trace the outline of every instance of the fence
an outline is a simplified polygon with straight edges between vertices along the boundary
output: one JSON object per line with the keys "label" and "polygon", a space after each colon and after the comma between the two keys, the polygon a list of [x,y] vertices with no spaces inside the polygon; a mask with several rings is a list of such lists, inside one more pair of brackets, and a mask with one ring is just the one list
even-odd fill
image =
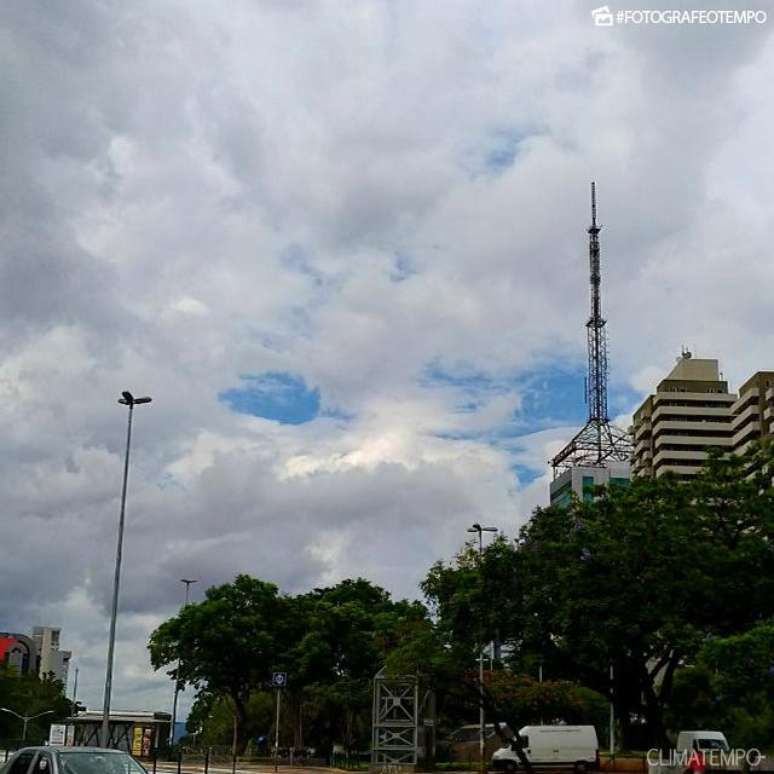
{"label": "fence", "polygon": [[190,746],[182,746],[168,752],[156,751],[151,759],[145,762],[146,768],[153,774],[161,773],[167,774],[225,774],[230,771],[235,772],[242,770],[249,771],[259,768],[264,771],[276,763],[278,767],[325,767],[331,765],[331,759],[310,755],[306,752],[281,749],[276,759],[268,755],[247,755],[235,756],[229,746],[194,747]]}

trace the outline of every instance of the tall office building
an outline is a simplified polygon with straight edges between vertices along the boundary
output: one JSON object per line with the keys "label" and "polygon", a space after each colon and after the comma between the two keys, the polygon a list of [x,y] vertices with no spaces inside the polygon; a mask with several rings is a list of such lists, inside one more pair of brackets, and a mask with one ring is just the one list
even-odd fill
{"label": "tall office building", "polygon": [[774,371],[758,371],[740,387],[738,400],[733,404],[731,425],[733,433],[733,453],[742,454],[753,442],[772,438],[774,434]]}
{"label": "tall office building", "polygon": [[717,360],[693,358],[689,352],[684,352],[669,375],[658,384],[655,394],[650,395],[635,412],[632,430],[634,445],[632,476],[661,476],[669,471],[682,478],[692,478],[708,457],[707,449],[711,447],[730,452],[734,449],[734,428],[732,424],[732,411],[738,397],[728,391],[728,383],[721,377]]}
{"label": "tall office building", "polygon": [[692,478],[708,457],[708,448],[718,448],[729,454],[742,454],[752,443],[774,438],[774,371],[759,371],[744,382],[737,395],[729,392],[728,383],[721,378],[717,360],[693,358],[687,351],[680,358],[670,374],[660,382],[655,393],[647,398],[635,413],[632,429],[634,448],[632,467],[632,476],[658,476],[671,472],[682,478]]}
{"label": "tall office building", "polygon": [[60,638],[61,630],[57,628],[35,626],[33,630],[32,638],[36,646],[38,657],[38,673],[41,678],[51,674],[66,686],[68,673],[69,662],[72,655],[70,651],[60,650]]}

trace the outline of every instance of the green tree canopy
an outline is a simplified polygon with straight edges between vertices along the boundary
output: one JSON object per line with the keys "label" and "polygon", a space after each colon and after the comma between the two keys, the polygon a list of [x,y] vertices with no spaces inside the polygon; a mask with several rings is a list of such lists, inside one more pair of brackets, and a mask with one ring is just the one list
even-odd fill
{"label": "green tree canopy", "polygon": [[272,670],[280,664],[289,644],[285,638],[290,630],[289,615],[291,608],[289,600],[279,594],[276,586],[241,574],[233,583],[207,589],[203,602],[186,605],[178,615],[165,622],[152,633],[149,644],[152,665],[156,669],[170,666],[169,673],[183,684],[188,684],[220,697],[227,697],[231,700],[236,719],[236,734],[238,747],[243,750],[247,720],[247,704],[252,692],[268,685]]}
{"label": "green tree canopy", "polygon": [[[48,729],[52,722],[59,722],[72,713],[72,703],[65,697],[63,682],[49,678],[40,678],[34,674],[21,675],[13,668],[0,664],[0,705],[12,710],[20,715],[32,716],[52,710],[51,714],[30,722],[27,739],[28,743],[39,743],[48,737]],[[0,712],[0,740],[22,740],[22,721],[10,714]]]}

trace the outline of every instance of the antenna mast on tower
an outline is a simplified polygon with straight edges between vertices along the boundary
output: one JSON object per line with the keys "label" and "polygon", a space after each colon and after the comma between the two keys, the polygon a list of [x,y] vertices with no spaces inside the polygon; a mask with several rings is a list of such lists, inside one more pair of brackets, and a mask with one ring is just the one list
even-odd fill
{"label": "antenna mast on tower", "polygon": [[556,475],[560,468],[576,466],[603,466],[606,460],[629,461],[632,451],[632,445],[627,433],[609,422],[607,402],[607,377],[608,373],[606,323],[601,310],[601,275],[599,233],[601,229],[597,224],[596,197],[595,182],[591,182],[591,224],[587,230],[589,235],[590,297],[591,307],[589,320],[586,324],[588,353],[588,375],[586,381],[586,400],[588,407],[587,425],[550,461]]}

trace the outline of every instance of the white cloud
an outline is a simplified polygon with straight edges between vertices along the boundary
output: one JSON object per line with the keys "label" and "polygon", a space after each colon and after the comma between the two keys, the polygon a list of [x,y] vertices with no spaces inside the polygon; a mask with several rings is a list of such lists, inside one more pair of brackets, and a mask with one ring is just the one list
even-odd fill
{"label": "white cloud", "polygon": [[[758,367],[770,367],[771,208],[770,80],[774,51],[768,28],[596,29],[584,6],[493,3],[418,4],[411,2],[257,3],[235,0],[226,12],[214,4],[55,2],[46,14],[23,2],[11,4],[0,29],[3,82],[0,295],[0,492],[4,505],[4,543],[14,548],[0,566],[0,615],[10,629],[55,622],[82,669],[81,697],[99,706],[126,415],[114,400],[126,387],[154,397],[136,411],[115,705],[168,706],[171,686],[148,671],[147,632],[180,604],[180,576],[199,576],[204,587],[248,570],[292,591],[360,573],[408,595],[431,561],[452,554],[478,517],[513,533],[546,494],[545,475],[519,488],[514,464],[539,472],[575,428],[556,428],[492,446],[487,440],[524,411],[518,377],[531,369],[583,365],[589,179],[599,181],[604,288],[614,386],[644,392],[686,344],[703,356],[719,356],[732,385]],[[217,394],[265,371],[288,371],[318,390],[325,415],[298,427],[232,413]],[[498,388],[428,379],[431,365],[463,377],[482,375]]]}

